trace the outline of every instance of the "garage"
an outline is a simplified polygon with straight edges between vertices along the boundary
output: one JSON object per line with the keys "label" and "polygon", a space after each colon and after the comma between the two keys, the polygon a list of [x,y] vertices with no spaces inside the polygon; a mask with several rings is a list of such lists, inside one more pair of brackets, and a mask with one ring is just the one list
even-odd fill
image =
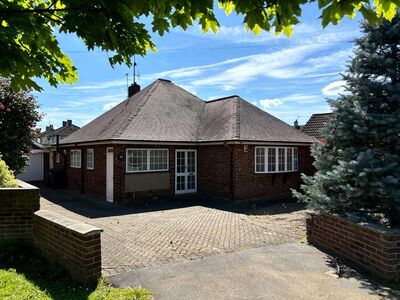
{"label": "garage", "polygon": [[23,173],[17,175],[16,177],[21,180],[26,181],[43,181],[44,177],[44,153],[47,152],[45,148],[41,145],[35,142],[32,144],[33,147],[28,164]]}

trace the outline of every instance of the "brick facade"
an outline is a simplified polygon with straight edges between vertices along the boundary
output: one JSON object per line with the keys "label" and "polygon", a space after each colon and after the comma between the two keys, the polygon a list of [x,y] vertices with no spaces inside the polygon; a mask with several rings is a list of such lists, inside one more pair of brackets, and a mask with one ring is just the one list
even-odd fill
{"label": "brick facade", "polygon": [[305,146],[298,147],[299,166],[298,171],[294,172],[267,174],[263,174],[255,173],[255,146],[251,145],[246,146],[242,145],[235,145],[233,148],[233,153],[234,157],[233,162],[233,184],[234,196],[235,200],[256,199],[260,198],[265,199],[275,199],[291,197],[291,188],[299,189],[301,181],[300,173],[304,173],[310,175],[314,174],[313,173],[312,165],[313,159],[310,154],[310,148]]}
{"label": "brick facade", "polygon": [[400,279],[400,232],[395,230],[373,228],[369,226],[359,224],[335,215],[313,215],[307,221],[307,236],[309,242],[334,255],[336,255],[346,261],[350,262],[358,267],[375,275],[380,278],[387,279]]}
{"label": "brick facade", "polygon": [[[290,188],[298,188],[300,184],[300,173],[313,174],[312,159],[308,146],[299,146],[299,170],[295,172],[275,174],[256,174],[254,170],[254,145],[222,145],[176,146],[123,144],[118,145],[107,145],[83,146],[67,148],[66,162],[67,180],[68,189],[81,192],[103,200],[106,198],[106,147],[113,147],[114,163],[114,202],[135,202],[150,198],[158,197],[171,198],[175,196],[175,149],[197,149],[197,192],[202,195],[221,197],[238,200],[264,198],[262,199],[286,198],[291,196]],[[143,191],[126,193],[125,186],[126,164],[126,148],[169,148],[169,166],[170,180],[169,189]],[[81,168],[71,168],[69,164],[70,150],[81,149],[82,157]],[[87,148],[94,149],[94,170],[86,170],[86,152]]]}
{"label": "brick facade", "polygon": [[7,241],[23,240],[24,241],[30,240],[32,236],[32,216],[35,211],[39,210],[40,206],[40,192],[38,188],[21,181],[19,181],[19,188],[0,188],[0,242]]}

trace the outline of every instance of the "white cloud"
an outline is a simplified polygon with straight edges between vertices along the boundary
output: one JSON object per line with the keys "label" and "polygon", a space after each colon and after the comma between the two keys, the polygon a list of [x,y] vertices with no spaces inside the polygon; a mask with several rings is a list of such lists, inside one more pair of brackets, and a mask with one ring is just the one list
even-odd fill
{"label": "white cloud", "polygon": [[345,87],[344,89],[345,81],[341,80],[337,80],[339,81],[335,81],[327,85],[321,89],[322,94],[328,96],[337,96],[346,92]]}
{"label": "white cloud", "polygon": [[110,102],[104,105],[103,106],[103,110],[106,111],[107,111],[116,106],[119,102],[115,101],[111,102]]}
{"label": "white cloud", "polygon": [[309,94],[294,93],[287,96],[281,98],[281,100],[285,103],[305,104],[316,103],[320,103],[318,102],[324,103],[326,102],[322,96],[321,95]]}
{"label": "white cloud", "polygon": [[260,107],[264,109],[275,106],[279,106],[283,104],[283,103],[280,99],[276,98],[272,99],[263,99],[258,101]]}

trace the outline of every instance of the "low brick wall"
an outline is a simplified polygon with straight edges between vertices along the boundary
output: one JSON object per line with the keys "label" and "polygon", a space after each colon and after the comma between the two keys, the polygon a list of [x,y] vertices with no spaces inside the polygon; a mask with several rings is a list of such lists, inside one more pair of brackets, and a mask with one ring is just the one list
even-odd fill
{"label": "low brick wall", "polygon": [[363,223],[357,223],[336,215],[312,215],[307,221],[307,236],[309,242],[325,251],[353,264],[361,269],[369,272],[382,279],[400,279],[400,230],[388,229]]}
{"label": "low brick wall", "polygon": [[32,225],[33,213],[40,209],[40,192],[38,188],[19,180],[18,179],[19,187],[17,188],[0,188],[0,242],[29,241],[32,237]]}
{"label": "low brick wall", "polygon": [[101,275],[101,243],[100,236],[102,229],[74,220],[51,211],[41,210],[34,214],[34,245],[42,254],[45,258],[58,264],[65,268],[73,278],[84,283],[90,283],[95,282]]}

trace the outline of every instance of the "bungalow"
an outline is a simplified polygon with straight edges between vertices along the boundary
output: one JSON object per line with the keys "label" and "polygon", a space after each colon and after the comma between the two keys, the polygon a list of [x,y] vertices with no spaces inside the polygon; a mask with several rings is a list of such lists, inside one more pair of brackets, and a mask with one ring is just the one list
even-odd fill
{"label": "bungalow", "polygon": [[290,197],[292,188],[298,188],[300,184],[300,173],[310,174],[312,170],[310,151],[311,138],[280,120],[237,96],[226,97],[206,102],[168,80],[159,79],[142,90],[135,82],[129,89],[129,94],[127,99],[64,139],[60,143],[59,152],[64,154],[59,167],[65,162],[68,189],[82,192],[101,199],[120,202],[131,202],[154,197],[174,197],[181,194],[195,193],[234,200],[283,198]]}

